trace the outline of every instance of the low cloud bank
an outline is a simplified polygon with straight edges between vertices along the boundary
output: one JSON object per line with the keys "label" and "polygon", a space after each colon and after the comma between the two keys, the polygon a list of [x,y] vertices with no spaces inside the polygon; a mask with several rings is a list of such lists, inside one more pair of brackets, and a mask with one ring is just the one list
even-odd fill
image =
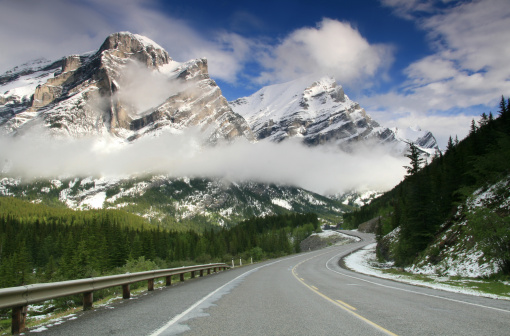
{"label": "low cloud bank", "polygon": [[359,146],[351,154],[332,147],[307,147],[299,143],[290,141],[278,144],[267,142],[252,143],[241,141],[209,147],[200,146],[202,140],[195,131],[180,135],[164,134],[158,137],[149,137],[140,139],[134,143],[121,143],[112,138],[62,140],[50,139],[41,135],[33,135],[16,138],[0,138],[0,145],[3,149],[0,155],[4,173],[29,179],[40,178],[52,178],[60,176],[98,176],[112,177],[151,174],[164,174],[174,177],[198,177],[223,178],[233,182],[252,181],[292,185],[304,188],[322,194],[329,194],[353,190],[388,190],[402,179],[405,171],[403,166],[407,164],[406,159],[389,154],[385,149],[378,147],[367,147]]}

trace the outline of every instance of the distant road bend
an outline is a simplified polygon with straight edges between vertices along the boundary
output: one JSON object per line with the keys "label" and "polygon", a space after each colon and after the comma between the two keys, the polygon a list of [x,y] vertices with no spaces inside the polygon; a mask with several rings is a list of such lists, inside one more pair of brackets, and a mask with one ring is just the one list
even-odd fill
{"label": "distant road bend", "polygon": [[252,265],[236,268],[201,278],[197,278],[132,299],[122,301],[110,307],[105,307],[82,313],[79,317],[43,331],[25,333],[29,335],[143,335],[157,336],[178,335],[478,335],[510,335],[510,301],[489,299],[480,297],[440,291],[367,276],[343,269],[337,264],[341,257],[374,241],[373,235],[357,233],[363,241],[341,246],[336,246]]}

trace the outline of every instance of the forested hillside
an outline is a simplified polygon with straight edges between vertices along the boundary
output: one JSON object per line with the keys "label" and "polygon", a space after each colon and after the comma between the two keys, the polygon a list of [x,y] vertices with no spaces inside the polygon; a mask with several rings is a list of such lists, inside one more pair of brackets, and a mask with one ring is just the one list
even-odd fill
{"label": "forested hillside", "polygon": [[[478,242],[483,248],[485,255],[500,258],[500,269],[507,274],[510,270],[510,223],[508,197],[508,188],[499,188],[495,195],[499,201],[489,202],[468,210],[465,202],[475,191],[492,186],[508,177],[510,173],[510,100],[506,101],[502,96],[499,113],[496,119],[491,113],[482,115],[478,122],[473,121],[469,135],[461,141],[450,139],[445,153],[436,155],[430,164],[424,166],[419,152],[412,144],[408,156],[411,164],[407,167],[408,174],[399,185],[356,212],[344,215],[344,225],[353,228],[365,221],[380,216],[380,223],[377,234],[379,239],[398,228],[395,232],[397,238],[391,249],[378,247],[384,257],[394,260],[397,266],[404,266],[412,264],[436,237],[448,230],[454,222],[463,224],[464,229],[459,229],[472,236],[471,243]],[[441,245],[437,248],[447,248],[447,243]]]}
{"label": "forested hillside", "polygon": [[39,204],[33,204],[10,197],[0,197],[0,288],[32,283],[56,281],[118,273],[120,267],[148,261],[152,267],[168,267],[192,263],[205,263],[214,261],[229,262],[232,257],[259,260],[266,257],[279,256],[299,251],[299,243],[311,233],[320,229],[319,222],[315,214],[290,214],[264,217],[244,221],[231,228],[226,227],[207,230],[201,233],[195,231],[179,232],[166,230],[153,226],[140,217],[117,210],[104,210],[76,211],[65,209],[55,209]]}

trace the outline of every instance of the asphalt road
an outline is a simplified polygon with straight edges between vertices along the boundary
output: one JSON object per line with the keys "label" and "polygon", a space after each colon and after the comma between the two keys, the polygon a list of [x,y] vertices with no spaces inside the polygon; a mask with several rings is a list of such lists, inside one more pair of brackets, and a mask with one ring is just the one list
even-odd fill
{"label": "asphalt road", "polygon": [[147,335],[153,336],[182,335],[510,335],[510,301],[490,299],[429,289],[358,274],[341,268],[337,263],[340,257],[373,241],[373,236],[360,234],[365,239],[361,242],[340,246],[336,246],[257,264],[236,268],[201,278],[197,278],[132,299],[122,301],[112,306],[82,313],[77,318],[49,328],[45,331],[26,333],[32,335]]}

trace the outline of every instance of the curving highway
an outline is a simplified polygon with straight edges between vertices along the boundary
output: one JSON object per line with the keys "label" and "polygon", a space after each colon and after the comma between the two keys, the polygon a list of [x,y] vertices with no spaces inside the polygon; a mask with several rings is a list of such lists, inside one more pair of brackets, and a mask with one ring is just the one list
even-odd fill
{"label": "curving highway", "polygon": [[478,335],[510,335],[510,301],[490,299],[429,289],[363,275],[341,268],[338,264],[339,259],[354,250],[373,242],[373,235],[357,233],[363,240],[359,242],[296,255],[253,265],[244,266],[201,278],[194,279],[135,298],[80,314],[77,318],[38,332],[32,331],[26,335],[135,335],[165,336],[170,335]]}

